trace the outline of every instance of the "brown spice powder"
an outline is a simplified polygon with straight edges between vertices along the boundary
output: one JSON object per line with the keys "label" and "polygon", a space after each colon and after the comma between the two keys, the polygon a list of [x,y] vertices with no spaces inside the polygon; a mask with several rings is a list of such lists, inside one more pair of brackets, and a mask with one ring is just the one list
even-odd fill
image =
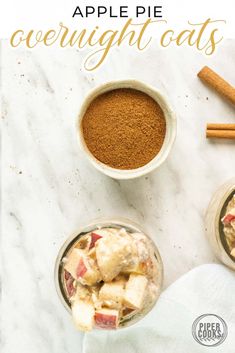
{"label": "brown spice powder", "polygon": [[85,142],[88,148],[95,158],[105,164],[118,169],[134,169],[143,166],[152,160],[159,152],[163,143],[166,131],[166,124],[164,114],[158,103],[148,95],[140,91],[132,89],[116,89],[100,95],[93,100],[86,111],[82,121],[82,129]]}

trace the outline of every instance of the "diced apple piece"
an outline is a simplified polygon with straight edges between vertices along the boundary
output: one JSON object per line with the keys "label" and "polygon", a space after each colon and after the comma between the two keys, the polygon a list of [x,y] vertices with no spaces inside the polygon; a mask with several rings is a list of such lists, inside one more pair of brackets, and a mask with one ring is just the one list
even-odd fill
{"label": "diced apple piece", "polygon": [[118,235],[110,234],[109,236],[101,238],[96,245],[96,255],[98,266],[100,270],[102,277],[105,282],[109,282],[118,275],[122,268],[128,264],[131,258],[132,254],[132,250],[131,241],[123,237],[119,237]]}
{"label": "diced apple piece", "polygon": [[87,247],[90,241],[90,237],[88,235],[85,235],[81,236],[81,237],[75,245],[75,249],[76,248],[83,250],[88,248]]}
{"label": "diced apple piece", "polygon": [[64,276],[65,280],[68,280],[71,276],[71,275],[68,271],[64,270]]}
{"label": "diced apple piece", "polygon": [[81,283],[85,284],[89,286],[99,283],[102,279],[101,274],[97,266],[96,261],[95,261],[92,259],[90,259],[89,263],[89,267],[87,271],[82,278]]}
{"label": "diced apple piece", "polygon": [[133,249],[134,249],[133,254],[132,260],[131,260],[129,265],[125,266],[122,272],[125,273],[129,274],[134,272],[134,273],[146,275],[148,272],[151,266],[150,251],[148,241],[145,235],[141,233],[133,233],[132,235]]}
{"label": "diced apple piece", "polygon": [[64,270],[64,279],[67,292],[67,293],[70,299],[70,297],[71,297],[75,294],[74,279],[70,273],[68,271]]}
{"label": "diced apple piece", "polygon": [[124,295],[124,304],[129,308],[138,309],[138,310],[142,309],[145,295],[146,289],[148,282],[147,278],[145,276],[137,274],[131,274],[127,283]]}
{"label": "diced apple piece", "polygon": [[89,234],[89,240],[87,248],[89,256],[96,258],[96,250],[95,246],[97,241],[103,237],[109,236],[111,231],[111,229],[107,228],[103,229],[97,229]]}
{"label": "diced apple piece", "polygon": [[234,219],[235,221],[235,215],[229,214],[227,214],[223,219],[222,221],[224,225],[229,225]]}
{"label": "diced apple piece", "polygon": [[79,300],[77,300],[73,303],[72,308],[72,315],[74,323],[77,328],[78,329],[82,331],[88,331],[92,330],[94,322],[95,309],[91,301]]}
{"label": "diced apple piece", "polygon": [[126,283],[125,279],[120,279],[115,281],[106,283],[101,287],[99,294],[99,300],[103,302],[105,306],[107,306],[111,308],[119,309],[121,307],[123,299],[125,283]]}
{"label": "diced apple piece", "polygon": [[89,289],[91,287],[87,287],[78,282],[77,281],[76,288],[76,292],[73,298],[74,301],[79,300],[87,300],[91,298],[91,293]]}
{"label": "diced apple piece", "polygon": [[80,261],[82,258],[82,250],[75,248],[74,248],[68,256],[64,266],[65,270],[69,272],[76,280],[77,276],[77,270],[79,263],[80,265]]}
{"label": "diced apple piece", "polygon": [[84,251],[76,248],[74,248],[70,254],[66,263],[65,264],[65,268],[72,276],[83,284],[89,285],[93,285],[101,280],[101,275],[94,260],[88,258],[88,257]]}
{"label": "diced apple piece", "polygon": [[152,266],[152,262],[150,258],[149,259],[143,262],[136,263],[135,265],[131,265],[127,267],[123,270],[123,273],[129,274],[133,273],[145,275],[148,273]]}
{"label": "diced apple piece", "polygon": [[222,219],[222,221],[224,225],[229,225],[234,219],[235,221],[235,208],[232,208],[227,215],[225,215]]}
{"label": "diced apple piece", "polygon": [[96,242],[101,238],[102,238],[102,235],[99,235],[97,231],[97,234],[96,232],[92,232],[90,236],[91,240],[90,238],[89,250],[93,248],[94,247]]}
{"label": "diced apple piece", "polygon": [[233,256],[235,259],[235,248],[233,248],[230,253],[232,257]]}
{"label": "diced apple piece", "polygon": [[76,271],[76,278],[83,277],[84,277],[85,273],[89,270],[88,269],[83,258],[81,257],[79,260]]}
{"label": "diced apple piece", "polygon": [[134,315],[136,312],[136,310],[129,308],[124,307],[122,311],[122,317],[125,317],[125,319],[129,317]]}
{"label": "diced apple piece", "polygon": [[118,326],[119,315],[119,311],[117,310],[115,310],[103,308],[104,309],[97,310],[95,313],[95,323],[97,327],[104,329],[116,329]]}
{"label": "diced apple piece", "polygon": [[91,295],[92,301],[94,305],[95,309],[101,309],[102,307],[102,303],[99,299],[99,295],[100,285],[96,285],[98,286],[93,286],[90,288],[91,292]]}

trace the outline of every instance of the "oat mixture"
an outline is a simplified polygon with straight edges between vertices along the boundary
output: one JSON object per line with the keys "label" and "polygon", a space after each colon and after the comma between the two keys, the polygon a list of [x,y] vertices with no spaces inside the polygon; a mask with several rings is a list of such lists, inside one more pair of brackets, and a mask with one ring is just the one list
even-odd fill
{"label": "oat mixture", "polygon": [[228,244],[231,256],[235,258],[235,194],[234,194],[228,204],[226,210],[225,216],[222,218],[223,228],[227,243]]}
{"label": "oat mixture", "polygon": [[141,233],[130,233],[124,229],[102,228],[83,235],[80,239],[69,251],[63,261],[63,285],[68,299],[71,305],[73,320],[78,329],[84,331],[90,331],[94,327],[102,329],[117,329],[124,319],[130,319],[137,314],[154,304],[159,289],[158,280],[158,263],[154,253],[153,246],[147,237]]}

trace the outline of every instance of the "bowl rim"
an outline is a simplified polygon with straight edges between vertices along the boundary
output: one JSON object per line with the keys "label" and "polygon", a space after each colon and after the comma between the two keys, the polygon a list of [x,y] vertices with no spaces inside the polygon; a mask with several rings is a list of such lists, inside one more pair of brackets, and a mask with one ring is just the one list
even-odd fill
{"label": "bowl rim", "polygon": [[55,262],[54,269],[54,279],[56,291],[61,303],[67,311],[67,312],[71,314],[71,309],[68,303],[65,299],[61,289],[62,285],[60,279],[61,269],[62,263],[62,259],[70,247],[75,243],[78,236],[88,232],[95,228],[105,226],[122,226],[133,231],[142,232],[150,241],[154,248],[154,251],[157,257],[158,265],[158,276],[159,274],[158,291],[156,297],[152,304],[144,313],[143,317],[138,317],[126,324],[128,325],[117,327],[119,329],[131,326],[144,317],[151,311],[157,302],[159,298],[162,291],[163,286],[164,274],[164,268],[163,261],[156,243],[146,230],[136,222],[124,217],[106,217],[108,218],[101,217],[93,220],[84,225],[79,227],[77,231],[72,233],[63,243],[59,249]]}
{"label": "bowl rim", "polygon": [[[92,165],[98,170],[106,175],[115,179],[133,179],[145,175],[158,168],[167,158],[172,148],[175,141],[177,129],[177,121],[175,113],[172,110],[167,98],[158,90],[154,87],[141,81],[133,79],[127,79],[125,80],[115,80],[107,82],[97,86],[88,93],[80,107],[77,119],[76,120],[76,128],[80,149]],[[82,119],[89,105],[95,98],[103,93],[120,88],[129,88],[139,90],[153,98],[160,106],[163,110],[166,122],[166,133],[163,144],[158,154],[149,162],[144,166],[134,169],[124,170],[111,167],[101,162],[97,159],[94,156],[89,150],[84,139],[82,131]]]}

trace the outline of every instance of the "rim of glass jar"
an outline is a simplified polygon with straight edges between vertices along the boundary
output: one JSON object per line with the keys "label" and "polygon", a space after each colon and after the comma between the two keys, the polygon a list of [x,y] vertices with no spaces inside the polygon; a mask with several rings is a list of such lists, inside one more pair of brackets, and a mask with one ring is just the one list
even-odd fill
{"label": "rim of glass jar", "polygon": [[80,236],[84,235],[90,231],[96,229],[99,227],[106,227],[110,226],[122,227],[133,232],[141,232],[150,240],[151,244],[154,248],[154,252],[158,263],[158,272],[159,278],[157,282],[158,286],[158,290],[155,299],[152,304],[145,310],[143,309],[139,314],[135,315],[130,319],[127,318],[127,322],[122,326],[120,326],[116,329],[126,328],[125,327],[131,326],[140,320],[144,317],[150,312],[157,302],[161,293],[163,284],[164,272],[162,259],[158,249],[155,243],[145,230],[135,222],[125,218],[99,218],[94,220],[90,222],[84,226],[79,227],[77,231],[67,238],[61,247],[56,258],[54,272],[54,278],[56,290],[58,296],[60,300],[67,312],[71,314],[71,308],[63,287],[63,284],[61,280],[62,264],[62,260],[69,250],[73,244],[77,242]]}
{"label": "rim of glass jar", "polygon": [[235,262],[230,255],[226,249],[224,244],[227,244],[225,237],[224,231],[223,230],[223,226],[221,222],[221,218],[222,218],[224,214],[223,214],[231,197],[235,190],[235,178],[232,178],[224,184],[217,190],[212,198],[211,202],[213,202],[214,198],[216,198],[218,193],[219,193],[224,189],[223,195],[219,200],[217,208],[214,219],[214,229],[216,242],[218,247],[219,247],[220,253],[216,252],[217,257],[227,266],[232,269],[235,270]]}

